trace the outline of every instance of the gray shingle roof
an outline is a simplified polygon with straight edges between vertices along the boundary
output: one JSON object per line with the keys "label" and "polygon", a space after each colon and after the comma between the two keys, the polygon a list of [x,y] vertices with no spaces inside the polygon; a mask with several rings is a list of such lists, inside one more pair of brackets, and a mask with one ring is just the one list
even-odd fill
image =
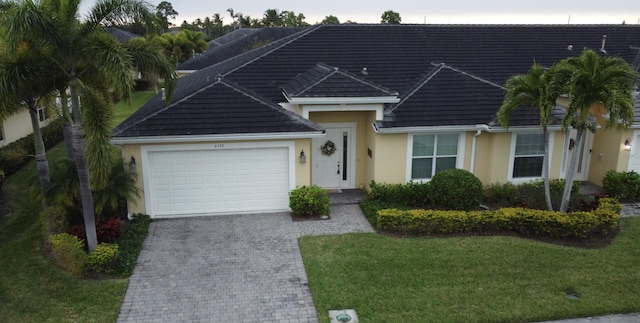
{"label": "gray shingle roof", "polygon": [[261,29],[247,28],[239,29],[209,42],[209,47],[207,51],[197,56],[186,61],[178,66],[178,70],[199,70],[205,68],[254,49],[305,30],[308,27],[270,27]]}
{"label": "gray shingle roof", "polygon": [[144,118],[132,120],[124,123],[114,130],[114,137],[169,136],[244,134],[255,134],[297,132],[322,132],[322,128],[296,114],[286,110],[278,105],[261,98],[255,93],[221,77],[210,80],[210,84],[192,95],[187,100],[177,101],[168,106],[159,108],[154,111],[146,111]]}
{"label": "gray shingle roof", "polygon": [[[195,104],[192,97],[219,75],[243,88],[251,91],[265,101],[274,104],[286,102],[282,92],[283,87],[294,92],[307,88],[308,95],[323,95],[339,90],[334,86],[352,76],[348,84],[367,84],[397,92],[402,100],[399,104],[387,106],[387,113],[378,126],[387,127],[490,124],[502,101],[504,93],[500,86],[512,75],[526,73],[534,61],[546,67],[568,56],[578,56],[584,47],[600,50],[603,35],[607,35],[605,55],[621,57],[631,63],[637,55],[640,44],[640,25],[360,25],[353,25],[322,25],[309,28],[256,49],[223,61],[182,78],[168,109]],[[128,126],[144,124],[146,116],[164,108],[160,98],[154,98],[117,129],[116,135],[122,135]],[[336,74],[335,83],[332,78],[313,87],[305,86],[313,78],[324,74],[320,71],[314,71],[318,63],[339,67],[344,74]],[[511,125],[538,125],[538,115],[535,109],[516,109]],[[248,125],[234,122],[235,128],[224,131],[242,132]],[[433,63],[445,62],[438,71]],[[434,73],[433,78],[424,82],[429,73]],[[195,125],[184,121],[185,129]],[[308,80],[300,80],[300,75],[306,75]],[[368,69],[366,75],[360,73],[364,68]],[[247,116],[249,125],[254,121]],[[159,135],[163,131],[159,130],[153,135]]]}

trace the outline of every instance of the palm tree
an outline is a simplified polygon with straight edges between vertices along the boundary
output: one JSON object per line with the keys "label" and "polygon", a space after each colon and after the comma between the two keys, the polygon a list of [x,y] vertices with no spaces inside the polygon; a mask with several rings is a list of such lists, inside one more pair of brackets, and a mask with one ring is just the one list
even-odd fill
{"label": "palm tree", "polygon": [[[567,58],[554,65],[549,71],[552,76],[552,82],[559,88],[560,92],[569,95],[570,103],[562,122],[563,128],[567,129],[571,127],[577,130],[575,148],[580,146],[587,130],[595,131],[595,125],[588,120],[594,114],[593,105],[601,105],[610,116],[607,128],[614,127],[627,128],[633,121],[634,101],[632,95],[637,75],[631,66],[623,58],[615,57],[601,56],[593,50],[585,49],[580,56]],[[571,190],[578,163],[579,149],[574,149],[568,166],[560,211],[565,213],[568,208]]]}
{"label": "palm tree", "polygon": [[[106,185],[112,158],[102,158],[109,147],[109,137],[108,118],[113,106],[111,95],[117,95],[127,98],[132,94],[134,85],[133,72],[135,66],[131,53],[121,44],[106,32],[104,27],[132,20],[145,21],[153,21],[153,14],[146,2],[138,0],[99,0],[84,20],[79,19],[80,0],[44,0],[37,2],[30,0],[23,1],[8,1],[14,5],[4,12],[1,19],[2,27],[6,32],[10,51],[16,52],[16,44],[26,43],[33,44],[32,48],[46,48],[49,55],[49,63],[57,68],[57,72],[64,76],[69,89],[71,106],[71,124],[74,158],[77,168],[81,191],[81,201],[89,251],[93,251],[96,247],[95,218],[91,187],[100,188]],[[140,70],[150,69],[155,71],[167,81],[176,84],[175,70],[160,52],[144,52],[135,63]],[[174,85],[170,85],[169,90],[173,89]]]}
{"label": "palm tree", "polygon": [[551,83],[543,68],[538,64],[534,64],[529,70],[527,74],[517,75],[513,76],[506,81],[506,93],[505,98],[498,112],[498,119],[500,124],[504,127],[508,129],[512,112],[519,107],[534,106],[538,108],[540,115],[540,127],[542,128],[544,137],[544,154],[542,170],[542,174],[544,179],[545,197],[548,210],[553,211],[551,199],[549,179],[549,137],[548,126],[552,109],[553,109],[558,94],[551,90]]}

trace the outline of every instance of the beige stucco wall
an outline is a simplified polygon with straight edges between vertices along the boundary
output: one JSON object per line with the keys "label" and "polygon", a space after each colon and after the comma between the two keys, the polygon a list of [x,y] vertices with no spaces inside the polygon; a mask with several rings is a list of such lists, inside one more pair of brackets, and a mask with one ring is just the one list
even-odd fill
{"label": "beige stucco wall", "polygon": [[624,143],[625,139],[633,140],[633,129],[617,129],[613,128],[607,129],[609,122],[601,117],[604,112],[603,106],[600,105],[593,107],[592,112],[596,117],[596,119],[601,128],[597,129],[594,135],[591,158],[590,160],[588,181],[602,186],[602,181],[606,173],[610,170],[623,171],[627,171],[630,157],[630,152],[624,150]]}
{"label": "beige stucco wall", "polygon": [[377,183],[406,183],[407,146],[408,134],[376,134],[374,146],[372,148],[372,153],[375,166],[373,173],[374,178]]}
{"label": "beige stucco wall", "polygon": [[[18,112],[10,116],[6,119],[2,121],[2,124],[4,140],[0,141],[0,147],[5,146],[17,140],[27,136],[33,132],[29,113],[27,109],[22,109]],[[50,118],[40,123],[42,127],[43,126],[49,123]]]}
{"label": "beige stucco wall", "polygon": [[[133,199],[129,201],[129,210],[130,214],[141,213],[146,213],[145,196],[143,181],[144,175],[144,171],[142,167],[144,161],[141,150],[142,146],[158,146],[184,144],[194,144],[187,142],[178,142],[167,144],[147,144],[143,145],[137,144],[128,144],[122,146],[122,152],[125,163],[130,162],[132,155],[136,161],[136,170],[138,174],[138,178],[136,185],[140,190],[140,199]],[[309,155],[307,155],[307,162],[304,164],[300,164],[298,159],[300,151],[304,150],[306,154],[311,151],[311,139],[296,139],[294,140],[271,140],[249,141],[223,141],[199,142],[196,144],[210,144],[214,143],[219,144],[233,143],[254,142],[294,141],[294,149],[295,167],[295,186],[311,185],[311,168],[309,160]]]}

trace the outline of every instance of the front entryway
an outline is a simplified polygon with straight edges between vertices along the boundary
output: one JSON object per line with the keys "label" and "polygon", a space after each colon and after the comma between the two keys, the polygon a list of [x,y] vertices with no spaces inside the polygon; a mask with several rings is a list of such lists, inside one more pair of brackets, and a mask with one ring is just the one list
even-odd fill
{"label": "front entryway", "polygon": [[313,155],[312,156],[312,184],[325,188],[331,189],[348,188],[355,188],[355,130],[356,126],[355,123],[332,123],[330,124],[321,124],[326,129],[326,136],[321,138],[313,139],[312,144]]}
{"label": "front entryway", "polygon": [[566,168],[568,167],[571,156],[573,149],[579,149],[580,153],[578,163],[574,180],[579,181],[587,181],[589,173],[589,165],[591,156],[593,141],[593,134],[589,131],[585,131],[585,135],[579,147],[574,147],[574,143],[577,135],[577,130],[574,129],[569,132],[569,141],[565,144],[570,148],[565,150],[565,154],[563,162],[563,172],[566,172]]}

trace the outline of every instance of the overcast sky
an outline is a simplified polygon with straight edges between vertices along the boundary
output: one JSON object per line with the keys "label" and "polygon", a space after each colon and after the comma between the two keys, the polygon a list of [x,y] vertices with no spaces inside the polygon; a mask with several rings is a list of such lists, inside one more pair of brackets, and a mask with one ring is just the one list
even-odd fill
{"label": "overcast sky", "polygon": [[[273,0],[269,1],[247,0],[175,0],[169,1],[179,14],[173,23],[179,25],[185,20],[190,22],[198,18],[203,19],[216,13],[221,15],[225,24],[230,23],[231,19],[226,9],[231,8],[253,18],[261,18],[267,8],[291,11],[304,14],[307,22],[312,24],[323,20],[326,15],[334,15],[342,22],[349,20],[361,23],[379,23],[381,14],[388,9],[399,13],[403,23],[417,23],[496,24],[618,24],[624,21],[628,24],[640,24],[640,0],[532,0],[528,1],[506,0],[403,0],[385,1],[385,4],[369,0]],[[88,8],[94,4],[95,0],[83,0],[83,7]],[[150,2],[154,7],[163,0],[151,0]]]}

